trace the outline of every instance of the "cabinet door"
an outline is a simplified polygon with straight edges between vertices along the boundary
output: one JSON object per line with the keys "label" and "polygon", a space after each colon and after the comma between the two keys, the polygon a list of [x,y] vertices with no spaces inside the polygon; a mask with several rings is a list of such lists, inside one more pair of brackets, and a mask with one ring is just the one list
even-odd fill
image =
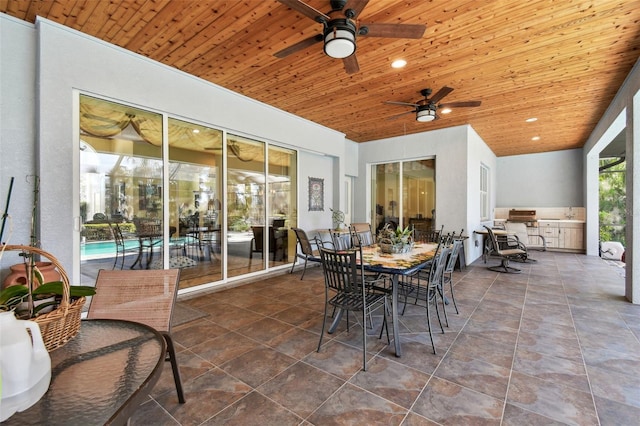
{"label": "cabinet door", "polygon": [[559,231],[558,224],[553,222],[538,222],[539,229],[539,233],[545,238],[548,248],[558,248],[559,238]]}
{"label": "cabinet door", "polygon": [[559,232],[558,247],[562,248],[578,250],[583,250],[584,240],[584,233],[582,228],[574,227],[560,227]]}

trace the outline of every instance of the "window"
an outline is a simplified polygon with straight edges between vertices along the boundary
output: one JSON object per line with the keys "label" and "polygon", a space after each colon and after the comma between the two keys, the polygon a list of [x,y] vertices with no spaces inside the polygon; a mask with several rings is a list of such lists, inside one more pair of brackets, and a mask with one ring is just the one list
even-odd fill
{"label": "window", "polygon": [[481,221],[486,221],[490,219],[489,208],[489,168],[485,165],[481,163],[480,170],[480,211]]}

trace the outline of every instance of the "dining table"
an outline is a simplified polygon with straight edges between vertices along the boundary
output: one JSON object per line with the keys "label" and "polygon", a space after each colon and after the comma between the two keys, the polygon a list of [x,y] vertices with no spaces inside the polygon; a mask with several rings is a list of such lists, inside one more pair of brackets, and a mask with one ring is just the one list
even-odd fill
{"label": "dining table", "polygon": [[166,342],[159,332],[143,324],[119,320],[83,320],[78,334],[63,346],[50,353],[52,374],[49,388],[42,398],[27,410],[15,414],[2,423],[3,426],[44,424],[49,425],[124,425],[140,404],[146,400],[151,389],[160,378],[166,353]]}
{"label": "dining table", "polygon": [[[383,253],[378,245],[367,246],[362,248],[362,259],[358,258],[358,262],[365,271],[373,272],[390,276],[392,285],[392,301],[391,305],[395,355],[400,358],[402,354],[399,332],[398,296],[399,290],[399,278],[402,276],[409,276],[414,274],[421,269],[427,267],[431,262],[435,255],[438,244],[434,243],[415,243],[409,252],[403,253]],[[336,319],[339,320],[339,315],[336,315]]]}

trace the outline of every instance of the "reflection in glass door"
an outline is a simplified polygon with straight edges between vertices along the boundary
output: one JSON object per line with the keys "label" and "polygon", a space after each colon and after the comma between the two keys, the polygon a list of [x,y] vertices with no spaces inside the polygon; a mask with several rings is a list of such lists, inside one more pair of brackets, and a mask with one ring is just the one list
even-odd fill
{"label": "reflection in glass door", "polygon": [[372,165],[372,217],[377,231],[387,223],[394,227],[399,226],[405,227],[410,225],[419,230],[431,230],[435,225],[435,159],[424,159],[420,160]]}
{"label": "reflection in glass door", "polygon": [[223,249],[221,228],[222,218],[222,132],[208,127],[180,120],[169,118],[169,205],[170,238],[169,243],[170,267],[181,267],[180,289],[210,282],[218,281],[223,278]]}
{"label": "reflection in glass door", "polygon": [[265,230],[265,143],[259,142],[233,135],[228,135],[227,146],[227,159],[228,163],[227,174],[227,224],[228,276],[235,276],[264,269],[268,251]]}
{"label": "reflection in glass door", "polygon": [[295,256],[296,246],[297,241],[295,235],[290,229],[296,226],[295,217],[295,207],[297,203],[297,157],[295,151],[270,145],[268,152],[268,186],[267,190],[269,195],[268,202],[269,213],[268,217],[269,231],[268,243],[273,256],[269,256],[269,263],[270,267],[276,266],[292,262]]}
{"label": "reflection in glass door", "polygon": [[82,223],[81,238],[81,274],[84,280],[94,280],[99,269],[149,268],[161,263],[163,232],[163,212],[162,121],[161,115],[131,107],[82,95],[80,99],[80,209]]}

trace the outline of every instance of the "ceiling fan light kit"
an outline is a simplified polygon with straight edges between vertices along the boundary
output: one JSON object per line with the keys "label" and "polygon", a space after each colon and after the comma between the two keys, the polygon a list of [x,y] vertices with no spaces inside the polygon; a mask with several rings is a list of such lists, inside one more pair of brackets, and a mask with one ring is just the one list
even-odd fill
{"label": "ceiling fan light kit", "polygon": [[331,58],[342,59],[345,71],[349,74],[358,73],[359,65],[355,54],[357,43],[356,39],[361,36],[374,37],[421,39],[427,27],[423,24],[365,23],[359,22],[359,15],[371,0],[328,0],[331,10],[326,14],[299,0],[276,0],[280,3],[314,21],[323,25],[322,33],[297,42],[275,53],[274,57],[283,58],[323,41],[323,52]]}
{"label": "ceiling fan light kit", "polygon": [[354,24],[347,19],[335,19],[329,22],[324,32],[324,52],[329,56],[333,58],[340,59],[345,58],[351,55],[355,52],[356,48],[355,37],[356,39],[356,29]]}
{"label": "ceiling fan light kit", "polygon": [[387,101],[384,103],[388,104],[413,107],[414,110],[387,118],[392,120],[410,113],[416,112],[416,121],[421,122],[430,122],[439,118],[436,112],[439,108],[441,113],[445,114],[451,112],[451,108],[468,107],[476,107],[481,105],[481,101],[469,101],[442,103],[438,103],[454,89],[444,85],[435,95],[429,97],[433,91],[429,88],[422,89],[420,92],[424,98],[413,103],[407,102]]}
{"label": "ceiling fan light kit", "polygon": [[427,122],[432,121],[436,119],[436,112],[435,107],[432,107],[432,105],[424,105],[417,107],[416,114],[416,120],[419,122]]}

